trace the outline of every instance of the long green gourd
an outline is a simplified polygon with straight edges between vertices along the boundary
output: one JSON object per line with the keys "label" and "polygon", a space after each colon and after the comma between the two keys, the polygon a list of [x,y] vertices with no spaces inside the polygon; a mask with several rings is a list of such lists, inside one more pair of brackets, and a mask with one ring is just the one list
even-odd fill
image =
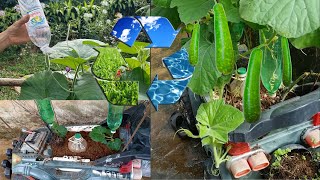
{"label": "long green gourd", "polygon": [[288,39],[284,37],[281,37],[281,46],[282,50],[283,66],[283,83],[286,87],[290,86],[292,79],[292,65],[291,61],[290,50],[289,46]]}
{"label": "long green gourd", "polygon": [[189,61],[191,65],[195,66],[197,64],[199,57],[199,49],[200,33],[200,25],[201,24],[197,23],[193,26],[193,29],[191,41],[189,49]]}
{"label": "long green gourd", "polygon": [[221,3],[216,3],[213,8],[214,12],[214,26],[215,48],[215,60],[217,68],[223,75],[228,75],[232,74],[234,68],[235,62],[233,47],[227,19],[223,6]]}
{"label": "long green gourd", "polygon": [[261,64],[263,57],[263,51],[260,49],[255,48],[251,53],[248,66],[247,75],[245,83],[244,93],[243,100],[243,108],[245,119],[247,122],[251,123],[255,122],[260,119],[261,110],[260,91],[260,76]]}

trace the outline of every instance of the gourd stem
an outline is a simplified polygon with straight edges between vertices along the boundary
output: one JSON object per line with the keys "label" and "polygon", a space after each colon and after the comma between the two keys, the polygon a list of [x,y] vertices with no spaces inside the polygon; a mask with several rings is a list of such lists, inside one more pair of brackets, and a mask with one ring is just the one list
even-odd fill
{"label": "gourd stem", "polygon": [[289,93],[298,82],[303,79],[311,75],[314,76],[320,76],[320,73],[306,72],[304,73],[297,78],[294,82],[292,82],[285,92],[283,96],[282,100],[283,102]]}
{"label": "gourd stem", "polygon": [[222,99],[223,97],[224,90],[224,86],[223,86],[219,88],[219,99]]}
{"label": "gourd stem", "polygon": [[266,46],[268,46],[273,40],[274,42],[274,37],[278,34],[274,33],[272,37],[269,39],[268,40],[266,43],[260,44],[260,45],[256,47],[251,49],[248,51],[244,53],[240,54],[239,55],[237,58],[238,59],[242,58],[240,57],[245,57],[250,54],[252,54],[250,53],[254,50],[252,49],[259,48]]}

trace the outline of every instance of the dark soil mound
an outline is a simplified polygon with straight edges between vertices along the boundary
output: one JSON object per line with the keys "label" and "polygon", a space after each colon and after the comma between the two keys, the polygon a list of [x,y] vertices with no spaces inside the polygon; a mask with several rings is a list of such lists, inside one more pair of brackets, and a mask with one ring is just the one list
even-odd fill
{"label": "dark soil mound", "polygon": [[270,175],[269,179],[310,179],[315,178],[317,177],[318,169],[317,165],[312,159],[311,155],[308,153],[303,153],[296,152],[292,153],[288,153],[288,155],[283,157],[280,163],[281,165],[282,166],[276,168],[270,167],[269,168],[269,175]]}
{"label": "dark soil mound", "polygon": [[[80,132],[81,136],[87,141],[88,147],[86,151],[81,153],[77,153],[71,152],[68,148],[68,139],[73,136],[76,132],[68,132],[65,139],[63,143],[55,143],[54,140],[50,143],[53,152],[53,156],[55,157],[70,156],[79,156],[83,158],[92,160],[92,161],[108,155],[115,154],[116,152],[108,148],[107,145],[97,142],[93,141],[89,136],[89,132]],[[119,134],[115,134],[116,137]]]}

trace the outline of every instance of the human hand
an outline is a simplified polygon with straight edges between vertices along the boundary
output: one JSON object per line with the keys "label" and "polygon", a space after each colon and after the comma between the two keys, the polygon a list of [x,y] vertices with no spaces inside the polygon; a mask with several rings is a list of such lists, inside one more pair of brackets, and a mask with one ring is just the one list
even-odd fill
{"label": "human hand", "polygon": [[27,15],[17,21],[8,28],[5,32],[7,40],[8,45],[17,45],[26,43],[30,41],[30,40],[25,23],[29,22],[30,16],[31,15]]}

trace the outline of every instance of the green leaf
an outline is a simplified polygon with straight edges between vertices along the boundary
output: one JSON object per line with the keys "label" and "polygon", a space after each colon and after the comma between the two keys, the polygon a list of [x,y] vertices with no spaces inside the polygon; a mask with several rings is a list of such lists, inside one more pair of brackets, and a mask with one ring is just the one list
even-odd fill
{"label": "green leaf", "polygon": [[190,0],[186,1],[176,0],[172,0],[170,7],[173,8],[173,7],[177,7],[178,8],[179,16],[182,22],[183,22],[186,24],[192,23],[192,22],[200,20],[201,18],[206,16],[210,9],[211,10],[213,8],[214,4],[214,0]]}
{"label": "green leaf", "polygon": [[69,90],[68,83],[68,82],[65,76],[59,73],[54,72],[50,71],[43,71],[35,74],[31,77],[24,81],[21,87],[21,93],[19,99],[20,100],[44,99],[46,98],[50,99],[59,100],[66,100],[69,95],[68,88]]}
{"label": "green leaf", "polygon": [[320,0],[267,0],[240,0],[240,7],[239,11],[242,18],[248,21],[262,25],[268,25],[272,27],[276,32],[282,36],[289,38],[296,38],[312,32],[320,27],[320,13],[319,9],[320,5]]}
{"label": "green leaf", "polygon": [[154,16],[159,16],[166,17],[168,19],[175,29],[176,29],[180,26],[181,22],[180,17],[179,19],[179,14],[176,7],[174,8],[168,8],[156,7],[151,10],[151,15]]}
{"label": "green leaf", "polygon": [[[218,79],[221,75],[221,73],[217,70],[215,62],[214,53],[215,52],[214,48],[214,43],[208,40],[208,38],[210,34],[207,29],[206,26],[202,26],[200,35],[201,34],[199,46],[199,59],[194,71],[193,75],[188,85],[188,86],[192,91],[193,92],[199,95],[205,95],[211,91],[214,87],[216,84]],[[189,43],[188,43],[184,46],[188,46]]]}
{"label": "green leaf", "polygon": [[91,73],[85,73],[78,79],[77,80],[74,88],[74,92],[77,100],[106,100],[106,98],[101,89],[99,85],[96,80]]}
{"label": "green leaf", "polygon": [[150,43],[136,41],[136,43],[135,41],[132,47],[130,47],[125,44],[121,42],[119,42],[118,47],[121,51],[121,52],[131,54],[136,54],[142,49],[148,46]]}
{"label": "green leaf", "polygon": [[152,0],[152,4],[158,7],[169,8],[172,0]]}
{"label": "green leaf", "polygon": [[95,40],[85,40],[81,43],[84,45],[89,45],[93,47],[98,46],[98,47],[100,46],[104,46],[108,45],[102,42],[98,42]]}
{"label": "green leaf", "polygon": [[106,136],[104,135],[108,132],[107,128],[105,128],[101,126],[96,126],[98,127],[93,128],[91,132],[89,133],[89,137],[94,141],[98,142],[102,142],[102,143],[106,141]]}
{"label": "green leaf", "polygon": [[117,138],[116,137],[113,141],[109,141],[107,144],[107,145],[111,150],[118,151],[121,149],[122,142],[121,139]]}
{"label": "green leaf", "polygon": [[98,57],[96,61],[95,61],[93,65],[92,70],[95,75],[96,76],[102,79],[109,80],[115,80],[116,78],[117,71],[121,66],[126,64],[123,58],[117,48],[107,47],[103,48],[98,48],[96,49],[100,52]]}
{"label": "green leaf", "polygon": [[309,47],[316,47],[320,48],[320,28],[312,32],[297,38],[294,38],[290,39],[291,44],[295,47],[299,49],[301,49]]}
{"label": "green leaf", "polygon": [[233,6],[232,0],[223,0],[219,1],[221,2],[224,8],[228,21],[235,23],[239,23],[241,20],[241,18],[239,12],[239,8]]}
{"label": "green leaf", "polygon": [[[282,82],[282,53],[281,42],[281,38],[278,38],[275,42],[271,43],[267,46],[262,47],[261,49],[263,52],[263,58],[261,66],[261,74],[260,72],[261,80],[263,85],[267,90],[269,94],[274,94],[279,88]],[[259,40],[260,38],[260,44],[266,43],[267,40],[273,37],[273,31],[261,30],[260,31],[259,30],[260,34]]]}
{"label": "green leaf", "polygon": [[66,135],[68,131],[66,127],[61,125],[60,125],[56,127],[55,130],[55,131],[58,135],[60,137],[64,138]]}
{"label": "green leaf", "polygon": [[[236,108],[230,105],[226,105],[222,99],[216,100],[206,103],[201,104],[197,112],[196,118],[198,122],[197,125],[199,132],[199,134],[202,139],[209,137],[213,139],[216,143],[223,144],[228,142],[228,133],[234,130],[241,124],[244,122],[244,117],[242,112]],[[203,142],[207,144],[210,143],[206,140]]]}
{"label": "green leaf", "polygon": [[57,43],[56,45],[52,47],[53,52],[49,54],[49,57],[54,59],[67,57],[70,56],[76,58],[81,58],[85,60],[90,60],[96,58],[98,54],[99,53],[93,49],[95,48],[89,45],[83,44],[84,41],[91,41],[101,45],[105,45],[105,43],[96,40],[84,39],[76,39],[78,40],[66,41]]}
{"label": "green leaf", "polygon": [[126,63],[127,62],[130,69],[133,69],[141,66],[141,64],[139,60],[135,58],[125,58]]}
{"label": "green leaf", "polygon": [[[68,57],[60,58],[51,60],[49,60],[53,63],[62,65],[67,66],[73,69],[75,69],[80,65],[86,63],[87,61],[81,58],[76,58],[69,56]],[[88,66],[87,69],[89,68]]]}

